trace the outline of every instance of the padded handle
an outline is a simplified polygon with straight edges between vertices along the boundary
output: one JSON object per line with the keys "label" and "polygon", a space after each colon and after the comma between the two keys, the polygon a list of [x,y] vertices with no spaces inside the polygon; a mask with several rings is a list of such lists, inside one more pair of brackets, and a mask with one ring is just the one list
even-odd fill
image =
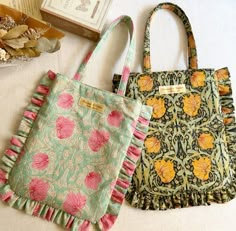
{"label": "padded handle", "polygon": [[192,31],[191,25],[188,18],[182,9],[178,6],[172,3],[162,3],[156,6],[151,12],[147,21],[145,30],[144,43],[144,52],[143,56],[144,60],[143,59],[144,65],[144,72],[146,72],[150,73],[151,71],[150,49],[150,28],[151,20],[156,12],[161,9],[165,9],[170,11],[174,13],[180,18],[184,25],[186,32],[188,40],[188,58],[189,68],[193,69],[197,69],[198,67],[197,57],[197,53],[195,41]]}
{"label": "padded handle", "polygon": [[134,30],[132,19],[128,16],[121,16],[112,22],[101,38],[97,45],[93,51],[94,52],[89,52],[84,59],[82,63],[79,67],[75,75],[74,74],[74,79],[80,81],[83,79],[83,74],[87,65],[91,62],[92,58],[95,56],[107,39],[109,35],[115,28],[117,26],[121,23],[125,23],[129,29],[130,35],[130,43],[128,51],[122,73],[122,75],[119,87],[117,94],[121,95],[125,95],[126,88],[130,72],[130,67],[131,63],[133,60],[134,56],[134,52],[135,42],[133,34],[133,28]]}

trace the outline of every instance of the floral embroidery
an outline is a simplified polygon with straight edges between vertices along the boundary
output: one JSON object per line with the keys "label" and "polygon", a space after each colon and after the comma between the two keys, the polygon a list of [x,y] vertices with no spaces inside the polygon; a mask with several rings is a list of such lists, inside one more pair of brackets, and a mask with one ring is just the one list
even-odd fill
{"label": "floral embroidery", "polygon": [[208,133],[203,133],[199,136],[198,141],[198,143],[201,149],[205,150],[206,149],[212,149],[214,146],[214,139],[212,135]]}
{"label": "floral embroidery", "polygon": [[201,100],[200,96],[196,94],[192,94],[189,96],[185,96],[183,100],[184,106],[184,112],[190,116],[196,116],[198,113],[199,107],[200,109]]}
{"label": "floral embroidery", "polygon": [[86,203],[86,197],[79,193],[76,194],[72,192],[70,192],[66,197],[66,198],[63,204],[63,209],[67,212],[72,215],[75,215],[85,207]]}
{"label": "floral embroidery", "polygon": [[99,130],[93,130],[91,133],[90,137],[88,141],[88,144],[92,151],[97,152],[107,143],[110,137],[109,133],[105,131]]}
{"label": "floral embroidery", "polygon": [[209,178],[209,174],[211,170],[211,160],[207,157],[200,157],[197,161],[197,159],[192,162],[194,168],[194,172],[193,170],[195,176],[200,179],[203,180],[203,181],[208,179]]}
{"label": "floral embroidery", "polygon": [[91,172],[86,176],[85,181],[85,185],[89,188],[95,190],[97,190],[100,183],[101,183],[102,179],[99,173],[93,172]]}
{"label": "floral embroidery", "polygon": [[155,137],[148,137],[147,139],[146,137],[145,143],[144,143],[147,150],[147,153],[158,153],[160,150],[161,145],[159,140]]}
{"label": "floral embroidery", "polygon": [[6,173],[2,170],[0,168],[0,184],[5,184],[7,180],[6,177]]}
{"label": "floral embroidery", "polygon": [[60,116],[56,121],[56,126],[57,136],[59,139],[63,139],[68,138],[73,134],[74,126],[75,128],[75,123],[74,121],[62,116]]}
{"label": "floral embroidery", "polygon": [[190,78],[191,84],[194,87],[201,87],[205,86],[205,81],[206,77],[204,72],[202,71],[195,71]]}
{"label": "floral embroidery", "polygon": [[71,108],[74,102],[73,96],[71,94],[65,93],[61,93],[63,94],[59,95],[58,101],[57,105],[60,107],[65,108],[63,109],[67,109]]}
{"label": "floral embroidery", "polygon": [[121,122],[125,119],[124,118],[122,114],[118,111],[114,110],[116,111],[112,111],[108,116],[107,121],[109,125],[116,127],[120,127]]}
{"label": "floral embroidery", "polygon": [[47,196],[47,195],[49,188],[49,184],[41,179],[35,178],[33,179],[32,179],[29,185],[29,189],[30,197],[32,200],[43,201]]}
{"label": "floral embroidery", "polygon": [[174,179],[175,175],[174,166],[172,162],[173,161],[168,160],[168,161],[163,160],[159,160],[155,162],[155,169],[158,175],[161,179],[162,182],[164,183],[168,183],[172,181]]}
{"label": "floral embroidery", "polygon": [[143,76],[141,76],[138,81],[139,90],[142,91],[151,91],[153,87],[153,81],[151,77],[147,75]]}
{"label": "floral embroidery", "polygon": [[43,169],[47,168],[49,161],[48,155],[43,153],[39,153],[33,156],[33,158],[32,167],[39,170],[43,170]]}
{"label": "floral embroidery", "polygon": [[166,111],[165,104],[164,100],[161,98],[158,99],[154,97],[152,98],[147,99],[146,103],[148,106],[152,106],[153,108],[153,115],[152,113],[153,118],[159,119],[160,118],[164,115]]}

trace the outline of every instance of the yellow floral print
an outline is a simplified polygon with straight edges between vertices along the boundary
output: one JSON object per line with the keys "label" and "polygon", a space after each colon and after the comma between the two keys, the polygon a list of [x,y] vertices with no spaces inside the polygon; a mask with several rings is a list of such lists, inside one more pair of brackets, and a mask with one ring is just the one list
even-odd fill
{"label": "yellow floral print", "polygon": [[233,122],[233,118],[224,118],[223,121],[224,125],[228,125]]}
{"label": "yellow floral print", "polygon": [[151,67],[150,56],[148,55],[147,54],[144,58],[144,67],[149,68]]}
{"label": "yellow floral print", "polygon": [[141,77],[140,77],[138,81],[138,83],[140,91],[151,91],[153,87],[153,80],[150,76],[146,75]]}
{"label": "yellow floral print", "polygon": [[191,84],[194,87],[201,87],[205,86],[205,81],[206,77],[204,72],[202,71],[195,71],[190,78]]}
{"label": "yellow floral print", "polygon": [[225,95],[229,94],[231,90],[230,91],[230,87],[226,85],[227,86],[222,85],[218,85],[219,94],[222,96]]}
{"label": "yellow floral print", "polygon": [[198,143],[201,149],[205,150],[208,149],[212,149],[214,146],[214,139],[212,135],[208,133],[203,133],[199,136],[198,141]]}
{"label": "yellow floral print", "polygon": [[215,72],[215,75],[218,81],[219,80],[225,80],[229,79],[229,74],[228,69],[224,69],[226,68],[218,70]]}
{"label": "yellow floral print", "polygon": [[192,162],[194,169],[194,175],[198,178],[204,181],[205,180],[206,180],[209,178],[209,174],[211,170],[211,160],[207,157],[201,157],[201,158],[197,160],[197,159]]}
{"label": "yellow floral print", "polygon": [[155,162],[155,169],[158,175],[163,183],[168,183],[172,181],[174,179],[175,175],[174,166],[172,161],[168,160],[168,161],[163,160],[159,160]]}
{"label": "yellow floral print", "polygon": [[155,137],[150,137],[146,138],[146,139],[144,143],[146,148],[146,152],[149,153],[158,153],[160,150],[161,145],[159,140]]}
{"label": "yellow floral print", "polygon": [[184,109],[183,107],[185,113],[190,116],[196,116],[198,114],[198,110],[199,110],[201,104],[201,100],[200,95],[194,94],[189,95],[191,96],[185,96],[183,100],[184,105]]}
{"label": "yellow floral print", "polygon": [[221,109],[224,114],[227,114],[232,113],[233,110],[229,108],[225,107],[221,107],[223,108]]}
{"label": "yellow floral print", "polygon": [[165,103],[163,99],[161,98],[158,99],[154,97],[147,99],[146,103],[148,106],[152,106],[153,108],[153,112],[152,114],[153,118],[159,119],[160,118],[165,114],[166,110]]}

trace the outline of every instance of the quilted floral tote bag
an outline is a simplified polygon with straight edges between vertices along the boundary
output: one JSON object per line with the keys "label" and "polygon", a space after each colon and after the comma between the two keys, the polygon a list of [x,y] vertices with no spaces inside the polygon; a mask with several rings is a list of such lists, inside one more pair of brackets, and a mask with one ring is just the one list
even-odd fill
{"label": "quilted floral tote bag", "polygon": [[[154,108],[143,150],[126,197],[133,207],[149,210],[162,210],[180,207],[184,207],[210,204],[212,202],[222,203],[230,200],[235,197],[235,171],[236,129],[231,84],[228,69],[224,68],[219,70],[209,69],[198,69],[196,45],[189,20],[181,8],[171,3],[161,3],[151,12],[147,21],[144,42],[144,73],[131,73],[126,92],[127,96],[134,99],[139,99],[144,103]],[[173,12],[182,20],[187,34],[188,42],[188,57],[189,69],[172,71],[152,72],[150,62],[150,45],[149,38],[151,17],[160,9],[165,9]],[[120,81],[120,76],[116,75],[113,81],[115,91]]]}
{"label": "quilted floral tote bag", "polygon": [[[103,36],[92,54],[85,58],[74,79],[70,79],[60,74],[56,74],[51,71],[43,77],[32,98],[31,103],[26,110],[16,135],[12,137],[10,147],[6,150],[0,172],[0,193],[1,199],[13,207],[22,210],[31,215],[38,216],[58,224],[67,229],[83,231],[87,231],[93,226],[100,230],[109,230],[116,219],[130,181],[135,168],[135,163],[141,153],[142,145],[144,141],[152,111],[152,107],[146,106],[139,101],[123,97],[129,75],[129,67],[133,56],[134,40],[132,35],[133,25],[129,16],[122,16],[113,22]],[[122,80],[117,94],[99,89],[86,85],[81,82],[85,68],[90,59],[95,55],[107,38],[110,32],[121,22],[125,23],[129,27],[131,34],[131,41],[123,71]]]}

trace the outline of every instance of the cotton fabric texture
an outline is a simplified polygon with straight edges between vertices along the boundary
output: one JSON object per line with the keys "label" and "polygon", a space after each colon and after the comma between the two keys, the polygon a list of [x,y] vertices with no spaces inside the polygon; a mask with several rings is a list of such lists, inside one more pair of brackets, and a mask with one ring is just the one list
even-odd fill
{"label": "cotton fabric texture", "polygon": [[[198,70],[196,45],[189,20],[181,8],[171,3],[161,3],[153,9],[147,21],[144,39],[144,73],[131,73],[126,90],[126,96],[139,100],[148,105],[153,107],[153,111],[148,134],[145,140],[142,153],[126,196],[127,201],[133,206],[141,209],[152,210],[164,210],[174,208],[202,205],[207,205],[212,202],[223,203],[235,198],[235,174],[236,128],[230,76],[228,69],[224,68],[218,70],[206,68]],[[150,60],[150,22],[155,13],[161,9],[168,10],[179,16],[183,23],[186,31],[188,43],[188,57],[189,69],[172,71],[152,72]],[[115,74],[113,81],[115,91],[116,91],[121,77]]]}
{"label": "cotton fabric texture", "polygon": [[[133,27],[132,20],[127,16],[122,16],[113,22],[104,34],[94,51],[87,56],[75,75],[74,79],[70,79],[61,74],[56,74],[50,71],[43,77],[32,98],[30,103],[25,112],[16,135],[11,140],[11,145],[6,151],[2,161],[0,172],[0,193],[2,201],[6,202],[12,207],[22,210],[31,215],[38,216],[58,224],[67,229],[79,231],[88,231],[92,225],[99,230],[109,230],[115,222],[135,168],[135,164],[140,154],[147,130],[152,111],[151,107],[144,105],[139,101],[123,97],[129,75],[134,48]],[[124,67],[122,80],[117,94],[105,91],[86,85],[81,82],[83,78],[86,65],[101,47],[112,30],[120,23],[127,25],[131,34],[131,41]]]}

